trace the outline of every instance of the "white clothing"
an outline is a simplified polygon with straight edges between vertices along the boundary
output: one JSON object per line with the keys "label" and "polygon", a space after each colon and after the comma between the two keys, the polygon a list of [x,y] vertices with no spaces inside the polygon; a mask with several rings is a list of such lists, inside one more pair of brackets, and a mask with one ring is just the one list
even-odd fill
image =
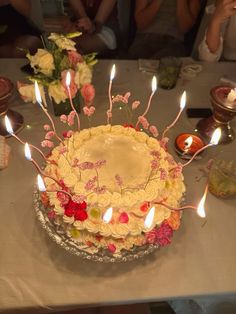
{"label": "white clothing", "polygon": [[[222,25],[220,43],[218,50],[214,53],[211,52],[206,42],[206,37],[205,35],[203,40],[200,44],[198,48],[199,55],[199,59],[205,61],[213,62],[217,61],[221,58],[226,59],[224,60],[236,61],[236,35],[235,37],[236,29],[236,16],[232,16]],[[206,9],[206,14],[211,14],[215,11],[208,7]]]}

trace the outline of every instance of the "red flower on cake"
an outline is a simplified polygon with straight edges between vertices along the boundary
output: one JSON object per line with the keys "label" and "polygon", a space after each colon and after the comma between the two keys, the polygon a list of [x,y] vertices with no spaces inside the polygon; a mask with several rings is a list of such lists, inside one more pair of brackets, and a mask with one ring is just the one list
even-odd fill
{"label": "red flower on cake", "polygon": [[75,212],[76,211],[72,208],[66,208],[64,214],[69,217],[70,217],[74,216]]}
{"label": "red flower on cake", "polygon": [[77,210],[74,215],[75,220],[83,221],[87,219],[88,217],[88,215],[86,211],[81,209],[79,210]]}
{"label": "red flower on cake", "polygon": [[129,219],[129,217],[127,213],[126,212],[122,212],[120,215],[119,220],[120,223],[128,223]]}
{"label": "red flower on cake", "polygon": [[150,206],[150,203],[148,202],[143,203],[140,207],[140,210],[143,212],[147,212]]}
{"label": "red flower on cake", "polygon": [[57,192],[57,197],[61,204],[63,206],[67,204],[68,204],[68,203],[70,199],[70,197],[66,194],[62,192]]}
{"label": "red flower on cake", "polygon": [[147,233],[146,234],[146,239],[147,243],[155,244],[159,244],[160,246],[164,246],[170,244],[171,242],[171,238],[173,235],[173,231],[171,227],[165,222],[158,228],[156,228]]}
{"label": "red flower on cake", "polygon": [[116,249],[116,246],[113,244],[108,244],[107,249],[108,247],[108,249],[111,253],[115,253]]}

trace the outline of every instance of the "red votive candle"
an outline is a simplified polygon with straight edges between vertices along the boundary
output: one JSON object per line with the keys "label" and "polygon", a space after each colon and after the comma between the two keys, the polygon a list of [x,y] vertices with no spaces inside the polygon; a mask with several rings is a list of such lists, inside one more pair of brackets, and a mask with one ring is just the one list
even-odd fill
{"label": "red votive candle", "polygon": [[[175,140],[175,144],[176,150],[178,154],[188,156],[188,155],[191,156],[205,145],[202,139],[198,136],[193,134],[187,133],[183,133],[179,135],[178,135]],[[190,137],[192,137],[192,142],[190,146],[188,147],[186,144],[186,140]]]}

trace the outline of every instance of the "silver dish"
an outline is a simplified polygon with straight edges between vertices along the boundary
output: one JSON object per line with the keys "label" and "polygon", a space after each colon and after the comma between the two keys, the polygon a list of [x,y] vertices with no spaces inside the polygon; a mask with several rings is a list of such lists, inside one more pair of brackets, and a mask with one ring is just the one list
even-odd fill
{"label": "silver dish", "polygon": [[70,253],[88,260],[99,262],[111,263],[118,262],[124,262],[136,260],[145,256],[151,253],[160,246],[157,244],[149,244],[141,246],[135,246],[129,250],[122,250],[120,254],[116,256],[113,255],[106,250],[100,250],[94,254],[91,254],[82,249],[80,244],[67,235],[64,229],[61,225],[54,223],[54,221],[49,219],[40,198],[39,192],[35,188],[34,195],[34,207],[36,211],[37,217],[39,221],[42,226],[46,231],[50,237],[54,241],[63,248]]}

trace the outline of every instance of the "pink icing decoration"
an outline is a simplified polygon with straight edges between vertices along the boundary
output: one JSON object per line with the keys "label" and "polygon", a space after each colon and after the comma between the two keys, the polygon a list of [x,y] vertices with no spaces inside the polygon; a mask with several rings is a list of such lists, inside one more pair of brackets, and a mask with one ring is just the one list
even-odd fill
{"label": "pink icing decoration", "polygon": [[108,249],[111,253],[115,253],[116,249],[116,246],[113,244],[108,244],[107,249],[108,247]]}

